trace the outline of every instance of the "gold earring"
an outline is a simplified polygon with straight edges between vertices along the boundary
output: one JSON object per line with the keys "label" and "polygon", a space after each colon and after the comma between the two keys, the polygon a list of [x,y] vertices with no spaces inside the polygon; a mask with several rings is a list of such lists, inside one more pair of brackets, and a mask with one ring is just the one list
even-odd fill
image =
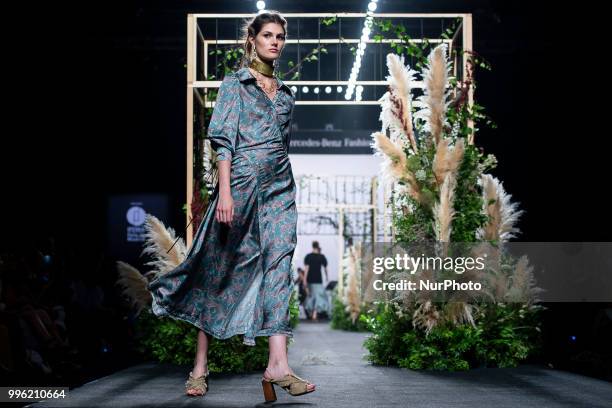
{"label": "gold earring", "polygon": [[256,50],[257,49],[253,46],[251,54],[251,61],[255,60],[258,56]]}

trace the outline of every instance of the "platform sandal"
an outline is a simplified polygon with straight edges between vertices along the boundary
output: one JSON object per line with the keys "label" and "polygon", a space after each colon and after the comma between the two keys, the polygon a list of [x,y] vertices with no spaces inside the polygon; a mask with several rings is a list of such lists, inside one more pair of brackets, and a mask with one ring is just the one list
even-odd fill
{"label": "platform sandal", "polygon": [[270,379],[262,378],[262,384],[264,396],[266,402],[273,402],[277,399],[273,384],[279,386],[291,395],[294,396],[298,396],[315,391],[316,389],[308,390],[308,385],[312,383],[294,374],[288,374],[283,377],[276,379]]}

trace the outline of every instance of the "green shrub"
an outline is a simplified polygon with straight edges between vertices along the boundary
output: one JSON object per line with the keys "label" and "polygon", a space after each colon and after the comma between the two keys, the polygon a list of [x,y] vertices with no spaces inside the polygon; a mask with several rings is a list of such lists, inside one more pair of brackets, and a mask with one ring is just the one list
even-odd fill
{"label": "green shrub", "polygon": [[391,365],[412,369],[446,370],[450,371],[463,370],[481,366],[496,367],[514,367],[531,356],[538,354],[541,350],[541,333],[539,325],[539,312],[542,307],[517,304],[480,304],[480,311],[475,315],[476,327],[466,324],[455,326],[448,324],[439,324],[427,335],[421,330],[413,328],[409,314],[401,313],[395,304],[389,303],[385,305],[379,304],[376,310],[362,318],[374,334],[363,343],[370,354],[365,357],[374,364]]}
{"label": "green shrub", "polygon": [[[168,317],[160,318],[154,315],[149,311],[143,311],[137,320],[135,329],[136,333],[137,349],[144,357],[162,362],[183,365],[189,365],[193,364],[196,351],[198,329],[193,325],[181,320],[176,320]],[[266,369],[268,358],[268,336],[256,336],[256,346],[247,346],[242,343],[242,334],[225,340],[214,339],[209,343],[208,366],[211,372],[241,373]],[[299,306],[293,291],[290,302],[291,327],[296,328],[298,320]]]}
{"label": "green shrub", "polygon": [[354,324],[349,314],[346,310],[346,306],[342,302],[337,294],[334,292],[332,299],[332,314],[330,324],[331,328],[341,330],[362,332],[368,330],[365,322],[361,318],[361,312]]}
{"label": "green shrub", "polygon": [[475,362],[475,349],[478,342],[479,329],[466,325],[456,326],[446,325],[437,327],[430,332],[429,336],[425,337],[422,332],[415,330],[405,333],[402,338],[404,346],[408,355],[397,362],[400,367],[412,369],[427,369],[452,371],[469,369]]}
{"label": "green shrub", "polygon": [[513,303],[507,304],[500,304],[489,307],[481,308],[481,312],[479,328],[481,331],[477,348],[477,358],[484,365],[492,367],[515,367],[520,362],[531,356],[538,355],[541,351],[542,341],[540,323],[540,312],[544,307],[537,305],[529,307],[524,304]]}
{"label": "green shrub", "polygon": [[299,322],[299,301],[297,292],[294,289],[291,294],[290,301],[290,324],[292,328],[298,327],[297,326]]}
{"label": "green shrub", "polygon": [[403,334],[412,329],[411,321],[406,315],[398,316],[395,303],[377,302],[373,305],[374,309],[370,309],[366,314],[361,315],[361,320],[373,334],[365,340],[364,345],[370,354],[365,357],[374,364],[385,365],[398,365],[398,361],[405,357],[407,353],[402,341]]}

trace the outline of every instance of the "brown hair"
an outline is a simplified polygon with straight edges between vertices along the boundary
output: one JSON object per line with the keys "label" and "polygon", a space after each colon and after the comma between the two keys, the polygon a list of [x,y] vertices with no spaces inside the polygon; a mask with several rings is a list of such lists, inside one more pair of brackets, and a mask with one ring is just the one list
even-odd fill
{"label": "brown hair", "polygon": [[261,30],[266,23],[276,23],[282,26],[284,31],[285,37],[287,36],[287,21],[279,12],[272,10],[268,10],[259,14],[244,23],[242,30],[243,34],[243,46],[244,52],[240,61],[240,68],[247,66],[249,62],[249,57],[252,52],[252,45],[248,39],[250,35],[253,39]]}

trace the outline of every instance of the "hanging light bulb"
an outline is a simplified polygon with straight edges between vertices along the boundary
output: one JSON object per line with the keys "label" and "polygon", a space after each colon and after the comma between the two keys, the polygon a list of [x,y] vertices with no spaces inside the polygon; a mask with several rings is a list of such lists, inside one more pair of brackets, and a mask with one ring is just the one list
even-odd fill
{"label": "hanging light bulb", "polygon": [[[365,55],[365,51],[373,25],[373,13],[376,9],[378,0],[371,0],[367,6],[366,18],[362,30],[362,34],[358,44],[353,65],[346,90],[345,98],[348,99],[352,96],[362,63],[362,59]],[[361,98],[360,92],[359,90],[357,96]],[[359,89],[363,90],[363,86]]]}

